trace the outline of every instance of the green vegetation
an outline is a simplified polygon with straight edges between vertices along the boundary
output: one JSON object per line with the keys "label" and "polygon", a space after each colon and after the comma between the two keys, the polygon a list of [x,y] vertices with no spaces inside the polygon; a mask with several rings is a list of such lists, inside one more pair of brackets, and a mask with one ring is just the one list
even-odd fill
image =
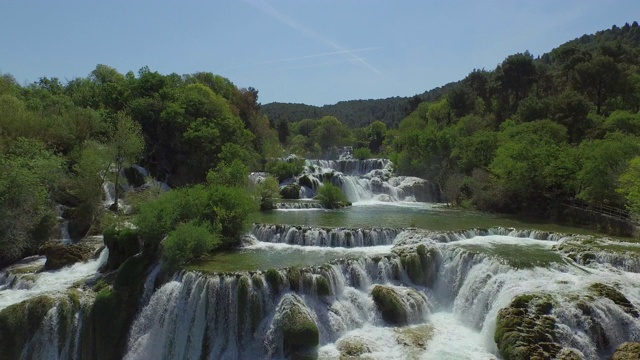
{"label": "green vegetation", "polygon": [[196,224],[192,221],[187,223],[182,223],[176,226],[174,230],[170,232],[163,244],[163,256],[169,268],[174,268],[178,266],[183,265],[211,251],[220,245],[221,241],[218,234],[205,226]]}
{"label": "green vegetation", "polygon": [[[274,177],[269,176],[266,178],[256,186],[257,197],[259,198],[261,211],[271,210],[275,208],[275,203],[281,196],[281,194],[278,182]],[[282,196],[286,198],[286,196]],[[299,186],[298,189],[299,192]]]}
{"label": "green vegetation", "polygon": [[320,201],[325,208],[329,209],[333,209],[351,205],[347,198],[344,194],[340,188],[330,183],[326,183],[318,189],[318,193],[316,199]]}
{"label": "green vegetation", "polygon": [[361,160],[365,160],[370,158],[372,157],[372,153],[370,149],[368,148],[358,148],[354,150],[354,155],[353,153],[354,158]]}
{"label": "green vegetation", "polygon": [[383,320],[391,324],[400,326],[407,325],[408,321],[408,314],[401,299],[401,295],[391,287],[380,285],[376,285],[372,290],[371,295],[382,316]]}
{"label": "green vegetation", "polygon": [[266,166],[267,171],[281,182],[291,177],[301,174],[304,169],[304,159],[299,159],[293,158],[286,160],[277,160],[268,162]]}

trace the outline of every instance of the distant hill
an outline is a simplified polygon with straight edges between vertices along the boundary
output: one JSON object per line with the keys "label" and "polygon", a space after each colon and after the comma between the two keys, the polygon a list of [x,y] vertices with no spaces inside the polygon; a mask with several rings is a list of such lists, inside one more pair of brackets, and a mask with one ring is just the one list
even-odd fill
{"label": "distant hill", "polygon": [[[382,121],[389,127],[395,127],[423,101],[438,101],[458,86],[462,81],[450,83],[411,97],[395,97],[383,99],[377,99],[342,101],[332,105],[318,106],[290,103],[280,103],[276,102],[262,105],[261,112],[267,116],[272,124],[277,124],[283,121],[290,123],[309,118],[318,118],[328,115],[336,116],[342,122],[352,128],[366,126],[376,120]],[[548,63],[552,62],[563,51],[573,53],[570,49],[575,48],[587,50],[593,50],[604,44],[610,47],[610,55],[615,56],[619,46],[624,45],[634,48],[640,46],[640,32],[636,21],[632,25],[626,24],[620,27],[614,25],[611,29],[600,31],[595,34],[584,35],[561,45],[552,51],[541,56],[537,61]]]}
{"label": "distant hill", "polygon": [[290,123],[309,118],[318,118],[328,115],[336,116],[342,122],[352,128],[366,126],[375,120],[379,120],[387,124],[387,126],[395,127],[423,101],[438,101],[459,83],[455,82],[433,89],[412,97],[395,97],[383,99],[356,100],[342,101],[332,105],[327,105],[320,107],[311,105],[291,103],[280,103],[276,102],[267,104],[261,106],[261,113],[267,115],[272,124],[277,124],[283,121]]}

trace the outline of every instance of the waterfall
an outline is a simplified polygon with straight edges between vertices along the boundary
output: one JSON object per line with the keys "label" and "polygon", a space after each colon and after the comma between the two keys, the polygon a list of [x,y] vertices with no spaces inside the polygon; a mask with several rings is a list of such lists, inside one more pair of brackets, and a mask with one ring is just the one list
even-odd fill
{"label": "waterfall", "polygon": [[[239,358],[284,358],[292,351],[285,335],[292,311],[318,330],[319,354],[328,357],[339,356],[349,344],[358,343],[375,357],[410,357],[411,351],[426,351],[452,358],[489,358],[499,354],[494,338],[497,315],[519,296],[530,294],[550,300],[549,317],[554,318],[557,346],[572,349],[588,358],[608,357],[622,341],[640,341],[640,321],[635,310],[623,307],[602,293],[598,284],[612,284],[634,306],[640,305],[640,277],[628,272],[612,272],[596,263],[587,269],[562,256],[557,246],[574,238],[570,235],[502,228],[478,229],[456,232],[432,232],[416,230],[344,229],[332,229],[259,224],[254,226],[254,247],[265,242],[283,242],[310,248],[343,244],[346,234],[364,239],[378,233],[378,241],[395,243],[393,253],[337,259],[323,266],[211,275],[190,272],[180,273],[156,291],[133,325],[126,359]],[[376,302],[376,289],[397,298],[398,308],[390,313]],[[433,339],[418,341],[419,347],[407,346],[407,337],[415,327],[417,333],[433,333]],[[460,338],[456,340],[441,335],[445,328]],[[459,348],[452,342],[466,340],[465,346]],[[386,327],[391,322],[399,321],[400,327]]]}
{"label": "waterfall", "polygon": [[[77,282],[96,275],[99,268],[105,264],[108,258],[109,250],[105,248],[97,259],[91,260],[85,263],[77,263],[71,266],[55,271],[51,271],[26,274],[22,274],[22,276],[28,275],[32,279],[27,286],[24,282],[20,285],[16,286],[16,280],[11,280],[14,286],[10,286],[0,285],[0,310],[12,305],[39,295],[64,293],[70,287]],[[9,281],[9,276],[10,270],[5,270],[4,281]]]}
{"label": "waterfall", "polygon": [[318,228],[303,226],[254,224],[252,233],[259,241],[292,244],[292,245],[313,246],[348,247],[391,245],[394,241],[400,230],[396,229],[379,229],[375,228],[363,229],[323,228]]}
{"label": "waterfall", "polygon": [[393,202],[404,201],[439,202],[440,198],[439,191],[435,185],[426,180],[415,177],[393,177],[393,163],[387,159],[376,159],[358,160],[349,158],[337,160],[306,160],[306,166],[304,172],[296,180],[301,187],[301,197],[306,198],[311,198],[315,196],[318,188],[328,181],[341,188],[349,200],[353,203],[371,201]]}

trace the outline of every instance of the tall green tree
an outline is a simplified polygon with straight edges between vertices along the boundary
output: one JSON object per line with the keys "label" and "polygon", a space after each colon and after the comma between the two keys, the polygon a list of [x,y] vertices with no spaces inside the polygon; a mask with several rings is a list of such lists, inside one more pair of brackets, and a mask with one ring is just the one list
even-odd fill
{"label": "tall green tree", "polygon": [[141,129],[139,124],[132,120],[130,116],[123,112],[116,113],[116,119],[115,127],[113,131],[109,146],[111,162],[115,173],[115,197],[113,207],[116,211],[118,208],[118,203],[120,195],[120,186],[121,174],[124,169],[137,161],[141,156],[144,149],[144,140],[141,133]]}

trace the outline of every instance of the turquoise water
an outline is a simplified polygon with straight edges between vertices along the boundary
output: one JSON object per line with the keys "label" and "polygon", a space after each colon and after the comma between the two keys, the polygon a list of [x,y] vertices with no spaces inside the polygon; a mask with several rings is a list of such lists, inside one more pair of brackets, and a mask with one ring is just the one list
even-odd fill
{"label": "turquoise water", "polygon": [[351,207],[338,210],[280,210],[257,214],[254,218],[254,222],[264,223],[353,228],[368,227],[378,227],[401,228],[414,227],[431,230],[453,231],[474,228],[509,227],[520,229],[533,229],[552,232],[583,234],[597,234],[593,231],[588,229],[560,225],[533,219],[520,218],[452,208],[440,204],[420,203],[358,203]]}

